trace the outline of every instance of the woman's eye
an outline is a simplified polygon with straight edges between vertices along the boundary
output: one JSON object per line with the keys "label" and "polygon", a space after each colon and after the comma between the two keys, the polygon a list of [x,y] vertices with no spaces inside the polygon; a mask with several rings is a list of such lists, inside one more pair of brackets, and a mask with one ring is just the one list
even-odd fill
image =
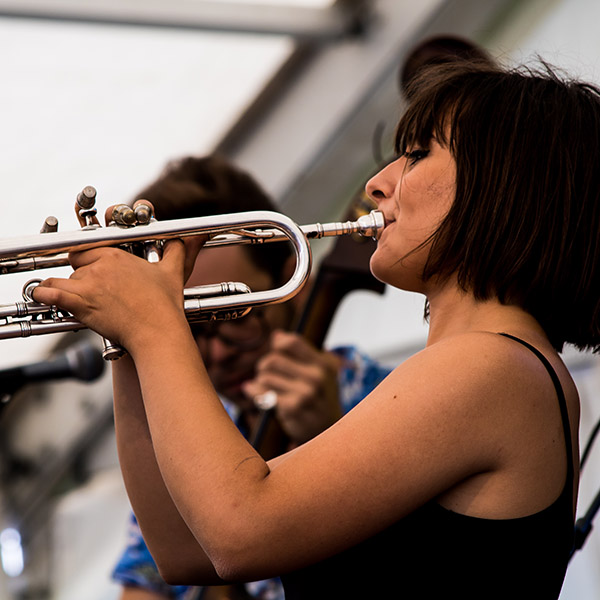
{"label": "woman's eye", "polygon": [[420,160],[424,158],[429,154],[429,150],[423,149],[413,149],[404,153],[404,155],[407,159],[409,165],[413,165]]}

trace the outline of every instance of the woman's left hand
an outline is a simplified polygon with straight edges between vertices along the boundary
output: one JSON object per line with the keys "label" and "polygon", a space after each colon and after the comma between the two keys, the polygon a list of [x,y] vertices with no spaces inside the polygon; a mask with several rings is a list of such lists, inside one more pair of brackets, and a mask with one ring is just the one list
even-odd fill
{"label": "woman's left hand", "polygon": [[174,240],[165,244],[162,260],[157,263],[150,263],[123,250],[116,248],[98,248],[70,254],[69,259],[74,271],[69,279],[55,278],[46,279],[33,291],[34,301],[56,306],[73,314],[76,319],[105,337],[130,349],[137,343],[145,343],[152,336],[163,331],[175,321],[185,317],[183,310],[183,286],[186,261],[186,248],[180,240]]}

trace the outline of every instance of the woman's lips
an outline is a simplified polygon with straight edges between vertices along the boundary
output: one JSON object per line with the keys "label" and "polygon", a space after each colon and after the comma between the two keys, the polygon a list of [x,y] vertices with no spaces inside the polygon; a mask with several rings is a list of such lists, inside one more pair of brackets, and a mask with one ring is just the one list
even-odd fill
{"label": "woman's lips", "polygon": [[382,232],[381,237],[388,231],[388,229],[394,225],[396,221],[394,220],[390,220],[386,219],[385,222],[385,226]]}

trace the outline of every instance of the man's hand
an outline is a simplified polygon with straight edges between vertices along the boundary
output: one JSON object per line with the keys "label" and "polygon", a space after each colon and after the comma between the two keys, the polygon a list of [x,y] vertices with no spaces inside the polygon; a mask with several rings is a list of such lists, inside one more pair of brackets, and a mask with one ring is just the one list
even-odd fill
{"label": "man's hand", "polygon": [[251,398],[267,392],[277,393],[276,416],[286,434],[297,444],[302,444],[328,428],[343,415],[338,395],[337,377],[340,366],[340,359],[332,353],[318,350],[298,334],[277,330],[272,333],[269,351],[257,363],[255,379],[244,384],[244,390]]}

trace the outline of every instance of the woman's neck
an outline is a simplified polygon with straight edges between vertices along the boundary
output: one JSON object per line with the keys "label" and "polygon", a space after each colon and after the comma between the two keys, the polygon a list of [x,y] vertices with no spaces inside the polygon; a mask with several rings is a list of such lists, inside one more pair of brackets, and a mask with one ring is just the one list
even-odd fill
{"label": "woman's neck", "polygon": [[449,282],[445,285],[435,289],[435,292],[428,295],[430,310],[430,324],[427,345],[433,344],[443,339],[463,333],[478,331],[505,332],[528,337],[533,340],[539,339],[540,343],[547,342],[547,337],[539,324],[531,315],[521,308],[515,305],[502,304],[495,298],[483,301],[475,299],[473,295],[460,289],[458,285]]}

